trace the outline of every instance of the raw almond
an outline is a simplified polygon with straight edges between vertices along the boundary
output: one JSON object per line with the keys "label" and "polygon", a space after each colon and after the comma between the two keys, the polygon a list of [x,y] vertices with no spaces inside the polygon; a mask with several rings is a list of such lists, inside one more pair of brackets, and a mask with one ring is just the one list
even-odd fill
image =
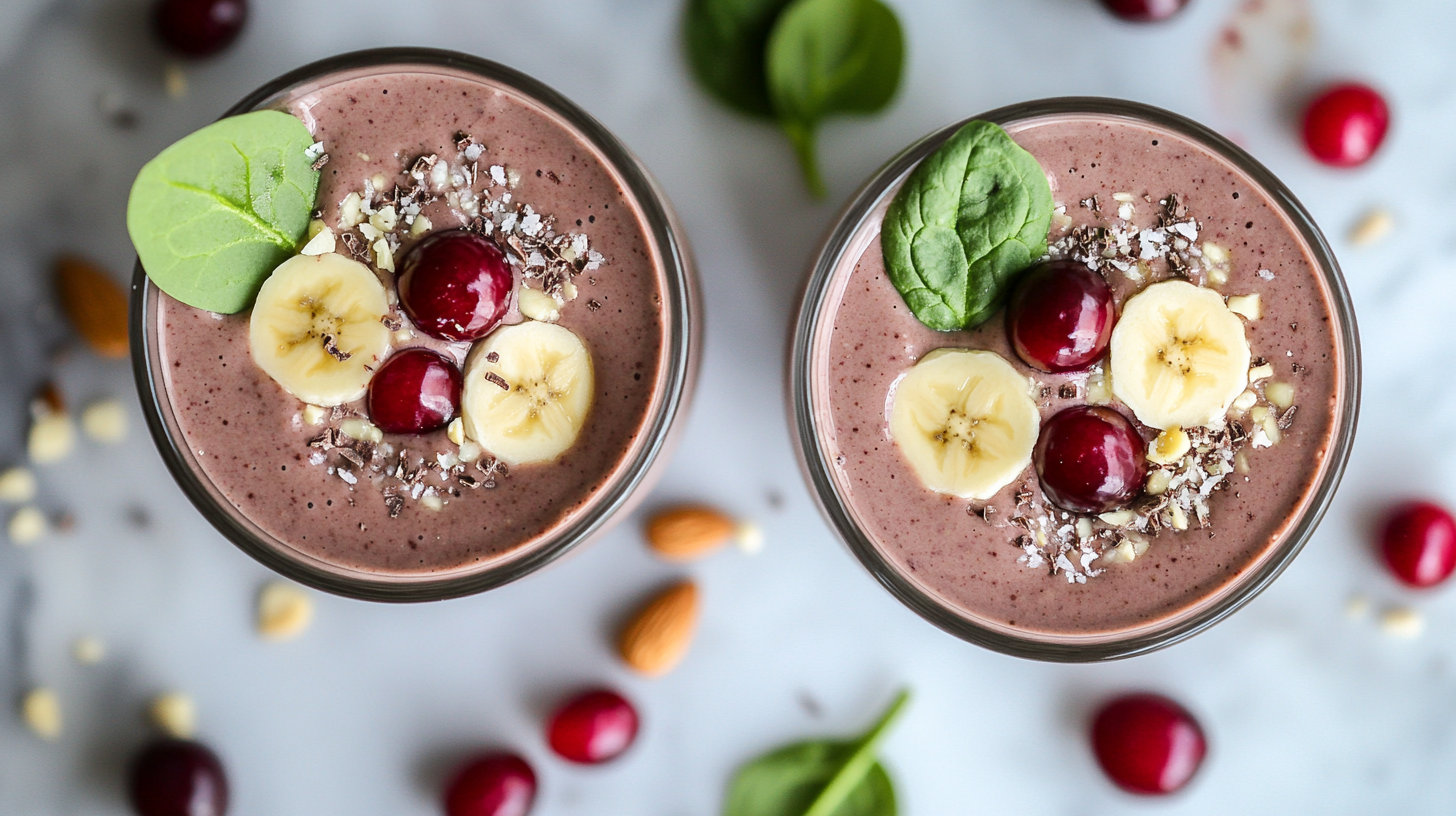
{"label": "raw almond", "polygon": [[125,293],[108,275],[86,260],[73,256],[63,256],[57,261],[55,273],[58,294],[62,308],[75,329],[97,354],[110,358],[125,358],[130,350],[127,329],[127,299]]}
{"label": "raw almond", "polygon": [[721,512],[705,506],[690,505],[670,508],[658,512],[648,520],[645,533],[649,545],[659,556],[671,560],[688,560],[705,555],[726,543],[734,534],[736,527],[734,520]]}
{"label": "raw almond", "polygon": [[631,619],[620,634],[618,645],[620,657],[633,669],[650,676],[660,676],[671,670],[685,655],[695,631],[699,606],[699,595],[696,585],[691,581],[684,581],[666,590],[647,603]]}

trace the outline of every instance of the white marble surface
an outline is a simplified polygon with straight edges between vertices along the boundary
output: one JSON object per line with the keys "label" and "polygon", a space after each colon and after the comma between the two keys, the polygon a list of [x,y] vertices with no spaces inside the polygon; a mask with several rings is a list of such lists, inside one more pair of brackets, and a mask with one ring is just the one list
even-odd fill
{"label": "white marble surface", "polygon": [[[24,550],[0,543],[0,700],[13,701],[32,682],[54,687],[65,705],[65,735],[51,745],[32,738],[13,715],[0,716],[0,813],[31,816],[123,813],[121,764],[146,732],[140,709],[157,690],[181,688],[197,699],[201,735],[225,757],[239,815],[433,814],[441,769],[474,745],[513,746],[534,761],[543,783],[537,814],[714,815],[733,766],[783,739],[860,728],[901,684],[915,688],[915,702],[883,751],[899,785],[904,813],[1450,813],[1456,806],[1456,588],[1417,595],[1396,588],[1368,553],[1370,519],[1390,498],[1418,492],[1456,501],[1456,393],[1449,385],[1456,278],[1456,224],[1447,201],[1456,186],[1456,8],[1447,0],[1322,0],[1310,12],[1314,32],[1302,47],[1252,31],[1256,55],[1229,61],[1210,55],[1238,0],[1199,0],[1173,25],[1135,30],[1112,24],[1090,0],[900,0],[910,56],[904,92],[884,117],[830,125],[821,143],[832,202],[807,200],[781,137],[718,109],[691,86],[677,53],[677,0],[254,1],[255,17],[241,44],[224,58],[189,68],[190,94],[170,101],[160,86],[163,62],[140,30],[140,0],[69,0],[48,5],[6,0],[0,43],[0,197],[1,460],[17,459],[24,398],[49,368],[43,349],[62,334],[46,298],[46,261],[59,249],[86,251],[120,273],[131,263],[123,216],[126,189],[141,162],[266,79],[315,58],[365,46],[426,43],[502,60],[556,86],[614,129],[657,175],[680,211],[699,256],[709,316],[705,367],[687,435],[656,498],[705,498],[761,520],[768,547],[752,559],[732,551],[682,569],[649,558],[630,519],[597,545],[542,573],[483,597],[398,608],[319,596],[315,626],[291,644],[261,644],[249,628],[253,595],[268,574],[211,531],[173,485],[140,426],[128,368],[76,354],[57,373],[73,400],[121,394],[133,411],[130,441],[42,469],[43,505],[75,513],[77,529]],[[1153,656],[1096,667],[1042,665],[991,654],[941,634],[893,601],[846,554],[814,510],[791,456],[779,382],[788,317],[805,262],[840,201],[883,160],[912,139],[952,119],[1020,99],[1074,93],[1117,95],[1166,106],[1236,135],[1296,191],[1331,235],[1355,298],[1364,343],[1366,384],[1360,435],[1341,494],[1311,546],[1269,592],[1215,630]],[[1187,702],[1208,729],[1212,751],[1201,777],[1182,796],[1150,803],[1115,793],[1093,765],[1082,734],[1087,710],[1101,695],[1131,686],[1164,690]],[[1367,169],[1342,174],[1314,167],[1291,136],[1288,101],[1316,82],[1342,74],[1368,78],[1389,91],[1397,122],[1385,152]],[[644,593],[682,572],[698,578],[707,593],[701,633],[687,662],[665,680],[641,681],[615,663],[608,641],[614,621]],[[564,692],[584,682],[617,684],[638,701],[646,722],[639,744],[617,764],[583,771],[551,759],[541,741],[542,713]],[[1381,608],[1412,605],[1427,621],[1424,637],[1399,641],[1343,611],[1357,593]],[[1377,248],[1354,249],[1343,236],[1362,211],[1379,204],[1396,214],[1398,231]],[[99,634],[109,649],[101,665],[80,667],[68,652],[81,633]],[[97,110],[101,96],[137,112],[137,129],[115,130]],[[1264,0],[1267,19],[1299,19],[1301,3]],[[146,508],[149,529],[127,523],[129,508]]]}

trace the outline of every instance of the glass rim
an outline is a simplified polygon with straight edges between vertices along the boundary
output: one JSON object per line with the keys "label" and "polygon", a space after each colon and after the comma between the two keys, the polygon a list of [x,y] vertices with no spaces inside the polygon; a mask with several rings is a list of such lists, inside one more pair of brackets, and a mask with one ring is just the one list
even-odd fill
{"label": "glass rim", "polygon": [[482,77],[511,88],[560,118],[605,157],[642,213],[641,219],[664,274],[663,308],[666,331],[661,392],[633,442],[641,446],[633,459],[614,473],[604,487],[590,495],[586,509],[525,552],[512,553],[480,568],[461,567],[441,574],[377,573],[345,568],[301,552],[266,533],[223,497],[184,451],[167,420],[173,413],[157,368],[154,303],[160,291],[150,283],[138,258],[132,276],[129,329],[132,366],[146,424],[167,468],[188,499],[221,534],[249,556],[281,575],[325,592],[356,599],[385,602],[421,602],[476,594],[518,579],[553,562],[600,532],[654,475],[653,470],[672,441],[694,386],[701,333],[694,269],[689,249],[664,193],[634,154],[596,119],[551,87],[521,72],[490,60],[444,49],[393,47],[349,52],[306,64],[265,83],[224,112],[221,118],[264,108],[294,89],[336,73],[389,67],[451,70]]}
{"label": "glass rim", "polygon": [[[1240,609],[1270,585],[1309,541],[1333,499],[1348,460],[1358,420],[1361,374],[1359,337],[1353,307],[1339,264],[1317,224],[1291,191],[1271,172],[1240,147],[1205,126],[1180,115],[1142,103],[1103,97],[1058,97],[1013,104],[952,123],[925,136],[894,156],[859,187],[841,210],[822,247],[810,263],[789,350],[790,422],[799,461],[820,511],[851,552],[885,589],[928,622],[966,641],[1013,656],[1052,662],[1094,662],[1132,657],[1165,648],[1200,633]],[[910,580],[885,558],[859,524],[832,476],[832,467],[816,433],[812,376],[813,353],[822,328],[823,306],[842,256],[865,221],[921,160],[967,122],[980,118],[1003,125],[1038,117],[1079,114],[1122,116],[1167,129],[1213,151],[1256,182],[1303,238],[1328,291],[1342,363],[1337,374],[1345,392],[1335,407],[1334,425],[1319,479],[1302,500],[1304,511],[1277,544],[1260,554],[1257,567],[1231,580],[1194,614],[1174,617],[1167,625],[1136,628],[1129,636],[1079,642],[1072,636],[1017,636],[979,623],[959,613]]]}

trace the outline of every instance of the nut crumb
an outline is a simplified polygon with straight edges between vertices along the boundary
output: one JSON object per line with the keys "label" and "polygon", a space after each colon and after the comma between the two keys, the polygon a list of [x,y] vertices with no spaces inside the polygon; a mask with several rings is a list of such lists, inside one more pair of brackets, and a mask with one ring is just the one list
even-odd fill
{"label": "nut crumb", "polygon": [[190,739],[195,733],[196,712],[193,700],[186,694],[176,691],[170,691],[159,695],[152,700],[148,708],[149,720],[164,734],[175,739]]}
{"label": "nut crumb", "polygon": [[264,586],[258,597],[257,610],[257,631],[264,639],[279,641],[291,639],[301,634],[311,622],[313,611],[312,598],[303,590],[289,583],[274,581]]}

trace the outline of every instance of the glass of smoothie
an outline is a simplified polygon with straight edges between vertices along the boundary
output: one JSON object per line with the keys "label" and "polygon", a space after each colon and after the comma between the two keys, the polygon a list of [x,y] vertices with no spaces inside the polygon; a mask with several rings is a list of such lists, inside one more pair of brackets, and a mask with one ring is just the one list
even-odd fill
{"label": "glass of smoothie", "polygon": [[[1199,124],[1144,104],[1097,98],[1060,98],[1006,107],[933,133],[896,156],[855,194],[812,265],[791,345],[791,411],[800,461],[824,514],[855,556],[897,599],[957,637],[1012,655],[1052,661],[1094,661],[1143,654],[1198,633],[1246,604],[1281,573],[1309,540],[1337,488],[1356,428],[1360,369],[1355,316],[1336,260],[1311,217],[1285,186],[1246,152]],[[960,290],[939,257],[972,258],[991,245]],[[1021,216],[1036,211],[1012,237],[986,213]],[[988,269],[1017,273],[1003,287]],[[956,321],[978,309],[978,323],[960,327]]]}
{"label": "glass of smoothie", "polygon": [[[197,508],[228,539],[272,570],[325,591],[379,602],[434,600],[480,592],[529,574],[597,535],[647,491],[673,444],[693,388],[700,344],[695,275],[689,251],[666,199],[640,162],[595,119],[541,82],[491,61],[439,50],[391,48],[346,54],[297,69],[257,89],[226,114],[279,110],[300,119],[316,141],[308,152],[319,182],[306,245],[269,277],[251,308],[226,315],[187,305],[160,290],[139,261],[134,277],[131,324],[134,368],[149,428],[173,476]],[[318,366],[322,348],[355,383],[340,390],[303,369]],[[329,325],[374,344],[367,352],[344,347]]]}

